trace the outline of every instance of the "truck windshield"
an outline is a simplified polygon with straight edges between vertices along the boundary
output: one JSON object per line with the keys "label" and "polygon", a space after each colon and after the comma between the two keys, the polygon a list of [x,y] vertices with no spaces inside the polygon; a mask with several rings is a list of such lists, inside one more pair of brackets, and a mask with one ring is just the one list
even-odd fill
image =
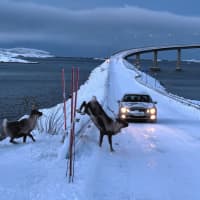
{"label": "truck windshield", "polygon": [[123,101],[126,102],[152,102],[152,101],[149,95],[126,95],[123,97]]}

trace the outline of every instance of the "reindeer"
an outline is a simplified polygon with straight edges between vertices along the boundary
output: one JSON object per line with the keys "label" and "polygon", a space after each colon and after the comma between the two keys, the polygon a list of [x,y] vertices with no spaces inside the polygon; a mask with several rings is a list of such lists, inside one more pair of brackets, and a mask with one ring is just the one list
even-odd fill
{"label": "reindeer", "polygon": [[18,138],[23,137],[23,141],[25,144],[27,136],[29,136],[35,143],[35,140],[31,133],[31,131],[35,128],[37,121],[37,120],[41,115],[42,117],[42,112],[39,111],[35,109],[33,109],[30,114],[29,118],[26,118],[19,121],[8,122],[6,118],[5,120],[4,118],[2,126],[3,128],[2,132],[0,135],[0,141],[6,139],[4,138],[10,137],[10,142],[14,144],[18,143],[13,140],[16,138]]}
{"label": "reindeer", "polygon": [[[100,132],[99,141],[99,145],[101,148],[102,144],[104,135],[107,135],[108,137],[108,141],[110,146],[110,150],[111,152],[115,150],[113,149],[112,144],[112,136],[120,132],[122,128],[128,127],[128,123],[124,121],[117,117],[115,121],[106,114],[102,107],[97,100],[95,96],[94,96],[91,101],[90,101],[87,103],[84,101],[81,105],[79,109],[76,111],[82,114],[86,114],[90,116],[91,119],[96,126],[99,130]],[[82,113],[82,109],[84,108],[84,110]]]}

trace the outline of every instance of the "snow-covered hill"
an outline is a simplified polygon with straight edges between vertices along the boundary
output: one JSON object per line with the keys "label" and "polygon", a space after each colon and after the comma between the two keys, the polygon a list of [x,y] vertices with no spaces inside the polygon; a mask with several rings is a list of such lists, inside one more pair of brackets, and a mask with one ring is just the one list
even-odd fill
{"label": "snow-covered hill", "polygon": [[[67,163],[65,159],[68,148],[68,137],[63,145],[60,142],[62,136],[63,118],[63,105],[60,104],[50,109],[43,109],[44,115],[38,123],[38,130],[33,132],[37,142],[33,143],[29,140],[27,144],[12,145],[6,140],[0,143],[0,153],[1,157],[0,166],[0,186],[1,200],[47,200],[123,200],[164,200],[185,199],[200,200],[200,194],[199,190],[200,178],[199,168],[200,160],[200,136],[198,132],[200,128],[200,115],[199,110],[189,107],[140,84],[135,78],[138,73],[130,68],[129,64],[120,57],[114,56],[93,71],[89,79],[80,89],[78,93],[78,106],[85,100],[89,100],[94,94],[104,106],[105,110],[113,117],[113,114],[108,111],[107,106],[117,112],[117,101],[124,93],[131,92],[145,92],[150,93],[154,100],[158,102],[158,123],[154,124],[142,123],[130,123],[128,127],[119,134],[113,137],[113,141],[115,152],[110,154],[107,138],[104,138],[103,148],[98,148],[98,131],[94,125],[90,122],[87,116],[76,116],[81,119],[76,125],[76,151],[75,174],[74,183],[69,185],[65,176]],[[68,100],[67,105],[67,116],[70,116],[69,111],[70,103]],[[48,132],[55,134],[53,135],[45,134]]]}
{"label": "snow-covered hill", "polygon": [[5,49],[1,49],[0,47],[0,62],[14,62],[25,63],[29,63],[31,62],[24,59],[18,57],[35,58],[42,58],[51,57],[53,56],[49,54],[51,53],[41,50],[33,49],[23,48],[19,48]]}

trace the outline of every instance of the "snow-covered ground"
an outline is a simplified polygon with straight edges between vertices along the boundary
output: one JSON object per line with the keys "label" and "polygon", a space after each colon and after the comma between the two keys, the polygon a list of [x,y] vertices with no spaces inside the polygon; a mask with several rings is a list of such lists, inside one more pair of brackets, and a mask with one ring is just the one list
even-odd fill
{"label": "snow-covered ground", "polygon": [[[98,148],[98,131],[94,125],[90,122],[88,116],[76,116],[81,119],[76,125],[77,137],[75,171],[74,184],[69,184],[65,176],[66,172],[67,161],[64,159],[68,148],[68,138],[66,138],[65,143],[61,145],[63,119],[62,114],[62,103],[51,109],[44,109],[43,111],[46,116],[42,117],[38,124],[38,130],[33,132],[37,141],[33,144],[29,139],[27,144],[21,144],[15,145],[11,144],[6,140],[0,143],[0,153],[1,157],[0,166],[0,186],[1,200],[41,200],[45,199],[52,200],[142,200],[164,200],[185,199],[200,200],[199,186],[200,182],[200,174],[199,170],[200,158],[199,154],[200,148],[200,136],[198,132],[200,125],[200,113],[197,109],[184,105],[153,90],[142,85],[135,79],[136,71],[126,68],[129,64],[118,56],[114,56],[93,71],[88,81],[80,89],[78,95],[78,107],[83,100],[88,100],[95,94],[108,113],[112,116],[106,108],[109,107],[117,112],[117,102],[125,92],[146,92],[150,93],[154,100],[158,102],[158,121],[156,124],[142,123],[132,123],[119,134],[113,137],[113,141],[115,152],[111,154],[106,137],[104,141],[102,148]],[[46,134],[46,132],[55,133],[59,134]],[[68,109],[70,105],[68,101],[67,105]]]}
{"label": "snow-covered ground", "polygon": [[33,49],[21,48],[3,49],[0,48],[0,62],[12,62],[27,63],[31,63],[31,62],[21,58],[18,57],[21,56],[19,57],[33,58],[42,58],[51,57],[53,56],[49,54],[51,53],[41,50]]}

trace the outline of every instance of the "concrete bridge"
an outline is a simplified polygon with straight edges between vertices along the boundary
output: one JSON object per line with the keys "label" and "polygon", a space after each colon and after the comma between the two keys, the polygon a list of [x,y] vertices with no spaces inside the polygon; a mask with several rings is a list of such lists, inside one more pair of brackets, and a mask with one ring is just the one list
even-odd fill
{"label": "concrete bridge", "polygon": [[131,56],[135,56],[136,58],[136,62],[135,64],[137,68],[140,68],[140,59],[142,54],[149,53],[153,52],[153,66],[150,68],[154,71],[160,71],[160,67],[158,65],[158,52],[163,51],[176,50],[177,52],[177,60],[176,69],[177,71],[181,71],[181,51],[184,49],[191,49],[200,48],[200,44],[194,44],[190,45],[176,45],[170,46],[152,47],[144,48],[132,49],[125,51],[123,51],[122,56],[123,54],[123,58],[127,58]]}

